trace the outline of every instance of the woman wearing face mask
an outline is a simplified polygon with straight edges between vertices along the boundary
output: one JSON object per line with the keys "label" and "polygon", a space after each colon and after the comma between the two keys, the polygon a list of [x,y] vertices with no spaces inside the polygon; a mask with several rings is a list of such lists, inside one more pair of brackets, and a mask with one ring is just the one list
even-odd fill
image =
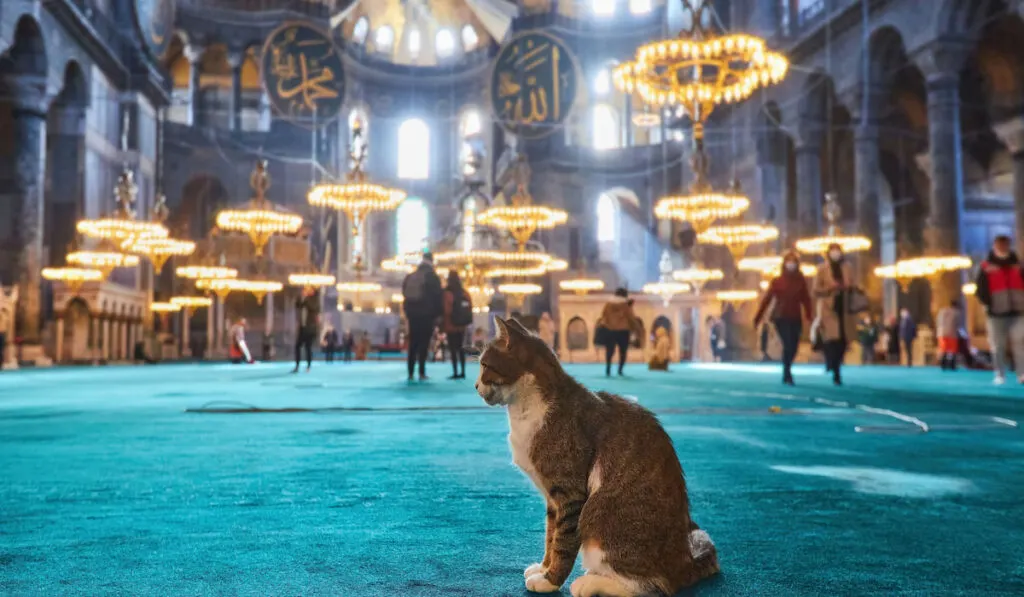
{"label": "woman wearing face mask", "polygon": [[754,320],[755,329],[761,324],[762,318],[771,305],[771,319],[776,328],[783,346],[782,358],[783,364],[783,384],[794,385],[791,367],[797,353],[802,330],[803,319],[811,320],[811,301],[807,282],[800,268],[799,256],[794,252],[789,252],[783,257],[782,272],[770,284],[762,299]]}
{"label": "woman wearing face mask", "polygon": [[825,262],[819,268],[814,280],[813,293],[817,303],[816,308],[817,321],[824,346],[824,353],[828,370],[832,372],[835,385],[841,385],[841,373],[840,369],[849,339],[856,331],[856,315],[851,313],[850,304],[851,291],[855,288],[852,265],[846,261],[841,247],[834,243],[829,248]]}

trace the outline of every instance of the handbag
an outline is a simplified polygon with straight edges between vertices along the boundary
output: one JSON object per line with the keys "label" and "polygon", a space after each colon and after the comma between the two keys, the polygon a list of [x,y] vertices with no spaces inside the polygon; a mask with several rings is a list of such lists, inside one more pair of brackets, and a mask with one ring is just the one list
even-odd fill
{"label": "handbag", "polygon": [[850,314],[860,314],[870,310],[870,302],[868,297],[864,291],[858,288],[853,288],[848,292],[847,301],[847,312]]}

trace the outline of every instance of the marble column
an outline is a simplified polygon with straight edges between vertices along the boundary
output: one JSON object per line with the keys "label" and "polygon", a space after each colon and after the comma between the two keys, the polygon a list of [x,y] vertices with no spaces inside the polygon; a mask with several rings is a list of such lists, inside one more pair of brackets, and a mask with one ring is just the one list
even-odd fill
{"label": "marble column", "polygon": [[188,124],[193,125],[200,124],[201,116],[200,118],[201,70],[201,62],[205,48],[189,44],[184,49],[184,54],[190,65]]}
{"label": "marble column", "polygon": [[874,273],[874,268],[880,264],[881,246],[881,230],[879,186],[878,182],[881,175],[879,164],[879,129],[873,122],[858,125],[854,132],[854,163],[855,203],[857,228],[854,232],[868,237],[872,244],[870,250],[856,254],[856,261],[858,272],[857,279],[861,281],[866,291],[873,301],[884,302],[884,284]]}
{"label": "marble column", "polygon": [[108,318],[104,318],[102,322],[103,333],[102,342],[102,360],[108,363],[111,359],[111,349],[110,345],[111,335],[111,320]]}
{"label": "marble column", "polygon": [[56,336],[55,340],[56,344],[56,348],[54,357],[54,361],[59,363],[64,361],[64,331],[65,323],[63,315],[61,314],[56,317]]}
{"label": "marble column", "polygon": [[16,153],[11,169],[10,188],[5,190],[15,207],[14,244],[17,249],[16,269],[19,292],[16,320],[22,340],[22,360],[34,360],[43,356],[41,350],[41,270],[43,258],[43,222],[46,126],[47,122],[47,99],[45,77],[17,76],[6,81],[11,98],[13,144]]}
{"label": "marble column", "polygon": [[[949,40],[939,40],[919,56],[921,68],[926,77],[929,133],[930,179],[931,187],[929,207],[930,212],[924,235],[926,252],[934,255],[962,252],[961,216],[964,202],[963,193],[962,148],[960,116],[959,73],[970,50],[969,45]],[[951,274],[942,277],[933,287],[933,305],[946,305],[954,298],[960,296],[961,275]]]}
{"label": "marble column", "polygon": [[823,200],[821,165],[821,147],[820,140],[805,138],[801,138],[795,147],[797,188],[798,228],[797,234],[803,236],[822,234],[821,207]]}
{"label": "marble column", "polygon": [[228,55],[228,62],[231,69],[231,97],[229,117],[229,129],[237,131],[241,129],[242,93],[242,67],[246,54],[242,51],[230,51]]}
{"label": "marble column", "polygon": [[1007,147],[1012,157],[1013,187],[1012,186],[1014,206],[1016,238],[1018,252],[1024,237],[1024,117],[1017,117],[997,124],[992,128]]}
{"label": "marble column", "polygon": [[213,356],[212,352],[215,346],[214,341],[214,333],[216,308],[219,300],[214,294],[210,307],[207,310],[207,326],[205,348],[204,357],[209,360]]}
{"label": "marble column", "polygon": [[182,324],[181,333],[181,346],[180,355],[187,358],[192,356],[190,342],[190,326],[191,310],[187,308],[182,310],[182,316],[181,320]]}
{"label": "marble column", "polygon": [[84,172],[86,107],[78,105],[65,105],[56,107],[48,127],[48,182],[46,190],[44,240],[49,252],[46,262],[50,265],[63,265],[65,255],[69,246],[75,239],[77,233],[75,227],[76,221],[82,217],[84,210]]}
{"label": "marble column", "polygon": [[97,316],[90,314],[90,323],[89,321],[91,344],[90,350],[93,364],[97,364],[100,359],[100,320]]}

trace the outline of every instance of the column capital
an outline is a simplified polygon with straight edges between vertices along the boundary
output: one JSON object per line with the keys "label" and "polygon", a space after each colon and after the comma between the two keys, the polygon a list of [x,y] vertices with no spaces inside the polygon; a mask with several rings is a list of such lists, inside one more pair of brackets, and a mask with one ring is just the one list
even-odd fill
{"label": "column capital", "polygon": [[1024,152],[1024,116],[1016,116],[1016,117],[994,124],[992,128],[995,133],[1006,146],[1010,153],[1016,157]]}
{"label": "column capital", "polygon": [[944,37],[936,40],[916,53],[912,59],[922,72],[929,87],[951,85],[955,87],[959,82],[959,74],[967,59],[973,46],[968,40],[954,37]]}
{"label": "column capital", "polygon": [[246,58],[246,50],[243,48],[229,48],[227,55],[227,62],[232,70],[236,70],[240,69]]}
{"label": "column capital", "polygon": [[47,78],[44,76],[19,74],[4,77],[5,86],[10,94],[12,109],[16,112],[26,113],[46,117],[53,95],[47,87]]}
{"label": "column capital", "polygon": [[189,62],[191,64],[195,64],[200,61],[206,49],[205,47],[196,43],[188,43],[183,49],[183,54]]}

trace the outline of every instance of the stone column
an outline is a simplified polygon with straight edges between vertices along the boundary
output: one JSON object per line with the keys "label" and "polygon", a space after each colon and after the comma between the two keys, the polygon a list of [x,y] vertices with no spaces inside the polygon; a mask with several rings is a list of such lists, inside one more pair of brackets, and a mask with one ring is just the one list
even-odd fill
{"label": "stone column", "polygon": [[190,344],[190,322],[191,310],[185,307],[182,311],[182,315],[181,346],[180,355],[187,358],[192,356]]}
{"label": "stone column", "polygon": [[215,347],[214,340],[214,324],[217,305],[219,300],[215,294],[212,298],[212,302],[207,312],[206,350],[204,354],[205,358],[209,360],[213,356],[212,353]]}
{"label": "stone column", "polygon": [[229,119],[229,129],[237,131],[241,129],[242,91],[242,79],[241,81],[242,66],[246,54],[242,51],[229,51],[228,56],[228,60],[231,71],[231,97]]}
{"label": "stone column", "polygon": [[883,297],[883,283],[874,274],[874,268],[880,264],[881,246],[881,230],[878,181],[880,176],[879,161],[878,127],[874,123],[870,122],[856,127],[854,135],[854,164],[855,198],[857,229],[853,232],[867,236],[872,242],[871,250],[856,254],[856,259],[859,271],[857,277],[873,300],[881,301]]}
{"label": "stone column", "polygon": [[[960,253],[962,249],[961,230],[961,215],[963,208],[963,184],[959,86],[959,72],[970,49],[969,45],[949,40],[938,40],[918,57],[921,68],[926,77],[928,109],[931,195],[925,237],[926,253],[933,254]],[[961,294],[959,273],[944,276],[933,287],[933,305],[945,305]]]}
{"label": "stone column", "polygon": [[1024,117],[1019,116],[1010,120],[999,123],[993,127],[995,132],[1007,147],[1012,157],[1014,214],[1015,212],[1015,226],[1018,252],[1024,237]]}
{"label": "stone column", "polygon": [[189,44],[184,49],[184,54],[190,65],[189,102],[189,112],[188,124],[192,125],[196,125],[200,123],[200,96],[201,88],[200,84],[201,70],[201,62],[205,48]]}
{"label": "stone column", "polygon": [[127,333],[127,343],[126,358],[132,362],[134,359],[134,347],[137,339],[136,332],[137,323],[131,322],[126,325],[128,326]]}
{"label": "stone column", "polygon": [[87,107],[72,104],[59,106],[50,122],[48,149],[49,156],[44,221],[44,240],[49,252],[47,265],[63,265],[68,246],[74,241],[77,233],[75,228],[76,222],[84,213],[84,167],[85,119]]}
{"label": "stone column", "polygon": [[111,336],[111,322],[109,318],[104,318],[102,322],[103,333],[102,344],[102,360],[109,362],[111,358],[110,342]]}
{"label": "stone column", "polygon": [[54,362],[63,362],[64,358],[64,328],[65,324],[63,314],[59,314],[56,319],[56,348],[54,358]]}
{"label": "stone column", "polygon": [[89,324],[90,328],[91,340],[92,340],[90,349],[93,365],[97,364],[100,359],[100,319],[90,313],[90,320]]}
{"label": "stone column", "polygon": [[797,234],[801,236],[810,236],[822,233],[821,208],[823,201],[821,166],[821,144],[819,138],[802,135],[795,147],[796,161],[798,223]]}
{"label": "stone column", "polygon": [[[22,342],[22,360],[47,360],[41,349],[41,271],[43,256],[43,220],[46,128],[48,102],[45,77],[21,76],[9,78],[5,83],[11,96],[13,146],[16,152],[11,169],[10,188],[2,190],[14,204],[16,221],[14,226],[15,236],[13,244],[17,251],[16,273],[19,290],[16,321]],[[13,348],[13,337],[10,341]]]}

